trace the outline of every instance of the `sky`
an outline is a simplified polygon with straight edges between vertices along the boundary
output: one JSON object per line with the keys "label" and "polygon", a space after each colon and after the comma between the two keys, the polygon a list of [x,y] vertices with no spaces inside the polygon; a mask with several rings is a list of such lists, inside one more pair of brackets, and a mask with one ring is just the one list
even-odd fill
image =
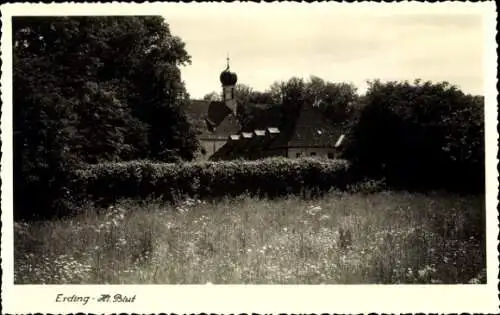
{"label": "sky", "polygon": [[192,98],[201,98],[212,91],[221,92],[219,74],[225,68],[227,53],[230,58],[231,70],[237,73],[239,82],[263,92],[275,81],[287,80],[293,76],[308,78],[312,75],[334,82],[352,82],[363,94],[366,90],[366,81],[378,78],[382,80],[413,80],[418,78],[434,81],[447,81],[458,86],[466,93],[483,94],[483,52],[484,48],[483,19],[481,14],[473,10],[393,10],[396,6],[379,10],[361,10],[351,5],[341,7],[333,5],[295,5],[241,4],[211,4],[200,10],[179,10],[174,7],[163,14],[173,34],[182,38],[192,59],[192,64],[181,68],[182,77]]}

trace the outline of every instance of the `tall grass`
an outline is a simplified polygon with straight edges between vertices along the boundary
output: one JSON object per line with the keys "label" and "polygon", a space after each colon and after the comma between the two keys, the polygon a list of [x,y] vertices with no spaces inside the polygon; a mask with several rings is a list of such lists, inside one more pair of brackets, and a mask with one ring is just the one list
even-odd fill
{"label": "tall grass", "polygon": [[370,194],[333,192],[319,199],[306,200],[295,197],[272,200],[238,197],[210,203],[190,199],[173,206],[152,202],[119,202],[101,214],[91,208],[85,213],[71,219],[30,223],[16,222],[15,227],[15,283],[38,283],[133,284],[150,283],[173,284],[201,283],[228,284],[321,284],[416,283],[485,283],[484,196],[464,196],[436,193],[426,195],[400,192],[379,192]]}

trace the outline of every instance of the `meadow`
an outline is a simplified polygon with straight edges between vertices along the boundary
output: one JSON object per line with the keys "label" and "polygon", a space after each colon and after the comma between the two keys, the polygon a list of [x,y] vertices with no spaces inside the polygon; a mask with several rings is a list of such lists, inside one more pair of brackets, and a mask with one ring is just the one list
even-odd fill
{"label": "meadow", "polygon": [[415,193],[385,190],[368,193],[332,191],[319,198],[304,198],[287,196],[273,200],[248,196],[230,197],[211,202],[188,198],[174,205],[154,200],[141,201],[120,201],[104,209],[88,206],[85,212],[71,218],[34,222],[16,221],[15,226],[15,284],[313,284],[341,284],[486,283],[484,220],[485,204],[483,195],[459,195],[443,192]]}

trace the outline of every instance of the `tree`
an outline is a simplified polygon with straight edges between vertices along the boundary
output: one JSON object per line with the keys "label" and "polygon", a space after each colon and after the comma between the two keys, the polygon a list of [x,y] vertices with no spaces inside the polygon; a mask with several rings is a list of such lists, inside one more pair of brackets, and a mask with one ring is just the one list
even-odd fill
{"label": "tree", "polygon": [[377,80],[369,83],[369,88],[363,99],[364,106],[352,131],[349,147],[346,152],[346,157],[352,159],[363,174],[371,176],[383,176],[392,184],[403,187],[420,188],[445,188],[467,190],[484,190],[484,123],[482,98],[466,95],[457,88],[445,82],[437,83],[416,81],[412,83],[406,82],[389,82],[383,83]]}
{"label": "tree", "polygon": [[354,106],[358,101],[357,89],[353,84],[326,82],[319,77],[311,76],[310,80],[306,84],[306,91],[307,99],[306,103],[312,104],[320,109],[327,119],[335,123],[340,122],[347,123],[350,118],[352,118]]}
{"label": "tree", "polygon": [[204,96],[203,99],[203,100],[208,101],[221,101],[221,97],[220,94],[214,91],[214,92],[209,93]]}
{"label": "tree", "polygon": [[[73,139],[68,142],[69,146],[76,155],[83,157],[83,161],[87,163],[96,163],[110,161],[119,161],[124,157],[128,156],[133,150],[132,145],[126,142],[128,124],[134,120],[127,106],[117,97],[112,85],[108,84],[98,84],[94,82],[86,82],[82,88],[80,97],[72,98],[72,106],[77,118],[73,123],[74,131]],[[99,129],[94,127],[99,125]]]}
{"label": "tree", "polygon": [[181,39],[172,35],[168,26],[161,17],[20,17],[13,19],[13,54],[14,86],[13,96],[15,203],[28,212],[54,209],[54,202],[59,200],[70,171],[82,163],[91,163],[139,158],[166,161],[193,158],[198,145],[195,134],[181,108],[188,98],[184,85],[180,78],[179,66],[191,62]]}
{"label": "tree", "polygon": [[253,103],[252,96],[255,91],[249,86],[244,84],[238,83],[235,87],[235,97],[237,106],[236,111],[236,116],[241,126],[245,127],[255,118],[253,114],[251,103]]}

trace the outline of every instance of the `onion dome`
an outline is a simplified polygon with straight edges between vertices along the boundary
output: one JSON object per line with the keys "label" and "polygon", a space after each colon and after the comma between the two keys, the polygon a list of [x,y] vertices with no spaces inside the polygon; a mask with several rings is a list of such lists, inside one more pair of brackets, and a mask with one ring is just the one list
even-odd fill
{"label": "onion dome", "polygon": [[227,67],[220,75],[220,82],[225,86],[231,86],[236,84],[237,80],[237,75],[229,70],[229,57],[227,63]]}

